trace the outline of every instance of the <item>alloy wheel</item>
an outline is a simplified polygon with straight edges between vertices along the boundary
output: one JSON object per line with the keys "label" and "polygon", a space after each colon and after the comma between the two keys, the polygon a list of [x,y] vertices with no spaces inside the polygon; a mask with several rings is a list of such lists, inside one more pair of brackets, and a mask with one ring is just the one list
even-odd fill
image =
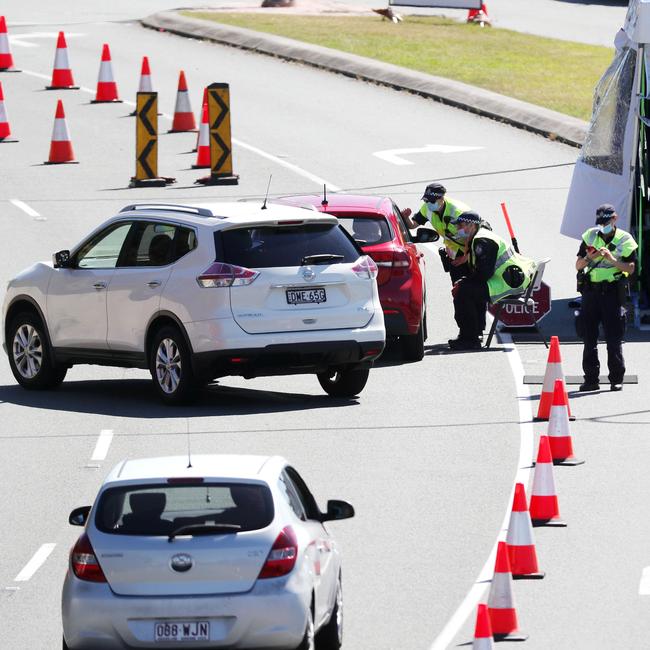
{"label": "alloy wheel", "polygon": [[177,389],[180,383],[182,370],[181,357],[179,349],[175,341],[169,338],[165,338],[159,343],[156,354],[156,377],[159,385],[166,394],[173,394]]}
{"label": "alloy wheel", "polygon": [[32,379],[37,376],[41,369],[43,358],[43,348],[41,338],[38,331],[31,324],[24,324],[19,326],[15,333],[12,346],[13,359],[16,367],[21,376],[26,379]]}

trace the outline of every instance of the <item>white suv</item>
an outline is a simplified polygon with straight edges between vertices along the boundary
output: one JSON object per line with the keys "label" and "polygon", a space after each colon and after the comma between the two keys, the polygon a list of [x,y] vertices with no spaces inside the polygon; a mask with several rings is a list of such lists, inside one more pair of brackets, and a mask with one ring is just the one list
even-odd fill
{"label": "white suv", "polygon": [[364,388],[372,362],[381,354],[385,343],[384,321],[376,283],[377,268],[333,217],[301,208],[247,202],[191,206],[156,204],[130,205],[98,228],[73,250],[56,252],[53,263],[38,262],[10,281],[3,308],[5,347],[15,379],[26,388],[42,389],[59,385],[72,365],[84,363],[149,369],[156,389],[166,403],[180,403],[192,397],[197,386],[223,375],[250,377],[314,372],[327,393],[341,398],[356,395]]}

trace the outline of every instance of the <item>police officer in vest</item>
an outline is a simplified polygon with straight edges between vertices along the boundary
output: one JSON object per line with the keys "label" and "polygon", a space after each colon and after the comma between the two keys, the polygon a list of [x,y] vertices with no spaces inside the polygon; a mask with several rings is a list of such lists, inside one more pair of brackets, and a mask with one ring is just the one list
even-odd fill
{"label": "police officer in vest", "polygon": [[454,223],[458,229],[458,236],[466,238],[469,271],[467,276],[461,278],[454,283],[452,290],[454,301],[455,319],[459,328],[458,338],[449,340],[449,347],[453,350],[471,350],[480,349],[481,345],[480,337],[485,326],[485,314],[488,302],[495,303],[507,297],[521,293],[526,289],[532,280],[535,268],[535,263],[515,252],[511,245],[490,230],[484,227],[481,218],[476,212],[467,211],[455,218]]}
{"label": "police officer in vest", "polygon": [[596,227],[590,228],[583,234],[575,269],[579,272],[582,300],[581,315],[584,331],[583,367],[584,381],[579,390],[583,392],[598,390],[600,369],[597,347],[599,330],[599,323],[603,324],[607,347],[610,388],[614,391],[622,390],[625,368],[622,350],[622,344],[625,327],[625,299],[627,292],[627,279],[635,270],[637,244],[630,234],[616,227],[617,216],[614,206],[605,203],[596,210]]}

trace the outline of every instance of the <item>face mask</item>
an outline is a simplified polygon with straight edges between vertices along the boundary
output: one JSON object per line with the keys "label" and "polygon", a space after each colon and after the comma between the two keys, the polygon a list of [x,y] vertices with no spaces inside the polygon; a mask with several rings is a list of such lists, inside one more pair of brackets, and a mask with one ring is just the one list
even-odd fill
{"label": "face mask", "polygon": [[435,211],[439,211],[442,206],[442,202],[441,200],[437,200],[434,202],[429,201],[428,204],[431,210]]}
{"label": "face mask", "polygon": [[457,238],[458,237],[461,239],[465,239],[467,238],[469,234],[466,229],[462,228],[461,228],[456,231]]}
{"label": "face mask", "polygon": [[608,224],[606,225],[600,225],[599,228],[600,232],[604,235],[606,235],[611,234],[614,228],[612,224]]}

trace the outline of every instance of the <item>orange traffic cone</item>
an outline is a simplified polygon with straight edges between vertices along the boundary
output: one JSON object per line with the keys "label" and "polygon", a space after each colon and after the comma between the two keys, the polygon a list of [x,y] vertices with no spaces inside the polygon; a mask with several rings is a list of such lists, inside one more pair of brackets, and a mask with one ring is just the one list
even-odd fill
{"label": "orange traffic cone", "polygon": [[482,3],[480,9],[469,9],[466,23],[479,23],[482,27],[485,25],[491,26],[491,22],[489,18],[486,4]]}
{"label": "orange traffic cone", "polygon": [[20,72],[20,70],[14,68],[14,61],[10,50],[7,32],[6,21],[4,16],[0,16],[0,72]]}
{"label": "orange traffic cone", "polygon": [[[558,336],[552,336],[543,383],[542,391],[537,415],[535,419],[545,421],[549,419],[551,406],[553,399],[554,384],[556,380],[561,379],[564,385],[564,376],[561,357],[560,353],[559,340]],[[566,400],[569,416],[571,415],[568,399],[568,395],[565,389]]]}
{"label": "orange traffic cone", "polygon": [[553,466],[548,436],[540,435],[538,454],[534,474],[532,493],[530,503],[530,515],[533,526],[550,526],[563,527],[567,525],[560,518],[559,507],[553,472]]}
{"label": "orange traffic cone", "polygon": [[0,82],[0,143],[14,143],[19,141],[11,138],[10,139],[11,131],[6,111],[4,104],[4,99],[3,90]]}
{"label": "orange traffic cone", "polygon": [[519,630],[512,589],[512,579],[506,542],[500,541],[498,545],[495,567],[488,599],[488,611],[494,638],[495,640],[524,641],[529,637]]}
{"label": "orange traffic cone", "polygon": [[118,96],[118,91],[116,83],[114,79],[109,45],[104,43],[103,47],[95,99],[90,103],[98,103],[121,102]]}
{"label": "orange traffic cone", "polygon": [[173,123],[169,133],[196,131],[196,126],[195,117],[191,107],[185,75],[183,70],[181,70],[179,76],[177,95]]}
{"label": "orange traffic cone", "polygon": [[76,163],[64,112],[62,101],[58,100],[55,117],[50,150],[49,158],[44,164]]}
{"label": "orange traffic cone", "polygon": [[584,460],[577,459],[574,455],[572,444],[572,440],[569,429],[569,419],[567,395],[563,381],[559,379],[555,381],[552,404],[551,406],[547,433],[549,440],[552,457],[554,465],[566,465],[573,466],[583,464]]}
{"label": "orange traffic cone", "polygon": [[143,56],[141,68],[141,74],[138,88],[138,92],[153,92],[152,80],[149,62],[147,56]]}
{"label": "orange traffic cone", "polygon": [[72,89],[80,89],[74,83],[73,77],[68,58],[66,42],[64,32],[60,31],[58,35],[52,76],[51,85],[46,87],[47,90]]}
{"label": "orange traffic cone", "polygon": [[[203,113],[203,106],[207,105],[207,87],[205,87],[203,92],[203,96],[201,104],[202,108],[201,109],[201,116]],[[200,128],[197,134],[197,138],[195,147],[192,152],[193,153],[198,151],[199,142],[200,136]]]}
{"label": "orange traffic cone", "polygon": [[207,102],[203,105],[202,114],[202,118],[200,126],[197,159],[196,164],[191,166],[194,169],[207,168],[211,168],[210,149],[210,140],[208,114],[208,105]]}
{"label": "orange traffic cone", "polygon": [[516,483],[514,497],[506,541],[508,548],[509,559],[513,578],[542,579],[545,574],[539,571],[538,567],[531,520],[527,505],[524,484]]}
{"label": "orange traffic cone", "polygon": [[472,650],[493,650],[493,635],[487,604],[478,604],[474,638],[472,645]]}

